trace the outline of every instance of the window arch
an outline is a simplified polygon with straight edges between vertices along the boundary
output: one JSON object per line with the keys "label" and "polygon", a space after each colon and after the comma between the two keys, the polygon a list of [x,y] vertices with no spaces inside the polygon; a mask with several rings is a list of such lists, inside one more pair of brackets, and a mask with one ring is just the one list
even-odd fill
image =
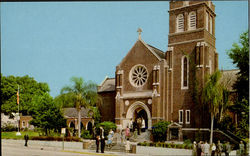
{"label": "window arch", "polygon": [[183,32],[184,30],[184,18],[183,14],[179,14],[177,17],[176,22],[176,28],[177,32]]}
{"label": "window arch", "polygon": [[188,71],[189,69],[188,60],[187,56],[183,56],[182,59],[182,65],[181,74],[182,72],[181,77],[181,89],[188,89]]}
{"label": "window arch", "polygon": [[193,30],[196,29],[196,13],[197,12],[193,11],[189,13],[188,26],[189,24],[189,30]]}

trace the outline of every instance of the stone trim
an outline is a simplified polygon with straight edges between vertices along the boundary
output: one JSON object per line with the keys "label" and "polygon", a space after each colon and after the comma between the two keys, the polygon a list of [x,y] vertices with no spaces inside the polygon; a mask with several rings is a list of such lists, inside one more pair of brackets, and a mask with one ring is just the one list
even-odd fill
{"label": "stone trim", "polygon": [[124,99],[133,98],[152,98],[152,91],[146,91],[142,92],[137,92],[123,93],[123,97]]}
{"label": "stone trim", "polygon": [[208,128],[182,128],[183,131],[200,131],[198,130],[203,131],[210,131],[210,129]]}
{"label": "stone trim", "polygon": [[188,43],[193,42],[197,42],[205,40],[204,39],[203,37],[202,39],[198,39],[186,41],[178,42],[169,44],[169,46],[171,46],[175,45]]}

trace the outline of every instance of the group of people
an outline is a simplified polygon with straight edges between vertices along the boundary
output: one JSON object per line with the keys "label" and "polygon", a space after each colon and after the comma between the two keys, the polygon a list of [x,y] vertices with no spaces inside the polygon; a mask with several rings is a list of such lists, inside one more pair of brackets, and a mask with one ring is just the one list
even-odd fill
{"label": "group of people", "polygon": [[98,132],[97,130],[95,133],[96,137],[95,135],[96,143],[96,151],[98,154],[99,150],[99,145],[101,142],[101,153],[104,153],[105,143],[104,131],[103,127],[100,127]]}
{"label": "group of people", "polygon": [[[193,145],[193,149],[192,154],[194,156],[208,156],[211,152],[211,156],[216,156],[214,155],[221,156],[223,152],[225,152],[225,156],[229,156],[229,155],[231,151],[231,146],[229,142],[226,142],[224,145],[218,140],[217,144],[213,143],[211,144],[213,145],[208,144],[206,140],[205,143],[202,141],[201,140],[198,144],[194,141]],[[240,155],[241,156],[243,156],[244,150],[244,145],[242,141],[241,141],[239,145],[240,151],[239,149]]]}
{"label": "group of people", "polygon": [[145,121],[142,117],[140,117],[135,120],[135,121],[131,119],[128,125],[129,128],[131,132],[135,132],[137,129],[137,134],[140,135],[141,131],[144,132],[146,128]]}

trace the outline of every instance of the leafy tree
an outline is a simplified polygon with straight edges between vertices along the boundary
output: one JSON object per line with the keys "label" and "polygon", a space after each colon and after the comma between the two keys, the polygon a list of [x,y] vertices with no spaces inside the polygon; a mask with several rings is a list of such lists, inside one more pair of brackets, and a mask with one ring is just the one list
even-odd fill
{"label": "leafy tree", "polygon": [[166,121],[165,121],[161,121],[153,125],[152,132],[152,136],[153,134],[154,141],[160,141],[162,142],[166,140],[166,136],[168,125],[171,123]]}
{"label": "leafy tree", "polygon": [[66,121],[63,116],[62,113],[59,108],[55,105],[52,97],[47,93],[43,94],[45,95],[39,96],[35,96],[33,101],[32,104],[33,106],[31,110],[32,118],[34,118],[30,121],[30,125],[31,124],[38,127],[38,128],[42,128],[44,130],[46,135],[48,135],[51,129],[52,130],[59,132],[62,127],[66,127]]}
{"label": "leafy tree", "polygon": [[1,74],[1,112],[5,113],[6,114],[10,114],[13,112],[18,112],[17,97],[18,84],[20,89],[19,92],[20,113],[22,113],[25,115],[29,114],[29,110],[31,109],[32,105],[32,101],[34,96],[40,96],[44,94],[45,93],[49,93],[50,89],[47,83],[42,83],[38,82],[33,78],[28,76],[28,75],[21,77],[17,76],[17,77],[11,75],[6,77]]}
{"label": "leafy tree", "polygon": [[223,103],[223,89],[220,84],[219,82],[220,76],[221,78],[221,73],[218,71],[217,71],[210,76],[209,76],[208,80],[205,85],[203,89],[203,93],[202,98],[205,105],[208,105],[210,114],[211,114],[211,123],[210,140],[210,144],[212,144],[213,139],[213,135],[214,119],[215,117],[219,112],[220,105]]}
{"label": "leafy tree", "polygon": [[233,48],[231,48],[228,52],[229,57],[233,60],[233,62],[240,70],[240,72],[238,74],[238,78],[235,84],[234,85],[234,89],[236,89],[238,94],[238,101],[243,101],[241,100],[245,99],[249,101],[249,44],[248,29],[247,31],[241,34],[239,43],[240,41],[241,46],[236,43],[232,44]]}
{"label": "leafy tree", "polygon": [[232,106],[232,111],[236,113],[238,118],[239,123],[238,125],[238,129],[236,133],[239,136],[244,137],[248,137],[249,135],[248,129],[249,125],[249,43],[248,30],[240,35],[240,39],[239,41],[241,45],[235,43],[231,46],[233,46],[228,52],[229,57],[233,60],[233,62],[239,69],[238,77],[233,87],[236,91],[238,96],[233,107]]}
{"label": "leafy tree", "polygon": [[[100,127],[101,126],[102,126],[104,130],[104,136],[107,136],[109,133],[110,129],[114,130],[115,131],[117,127],[115,123],[109,121],[105,121],[96,125],[97,131]],[[98,131],[97,133],[99,133]]]}
{"label": "leafy tree", "polygon": [[[70,81],[74,84],[70,86],[66,86],[61,89],[61,96],[66,95],[67,95],[67,100],[72,103],[68,105],[72,105],[77,109],[78,115],[78,127],[81,127],[80,126],[81,121],[81,117],[80,113],[81,107],[87,108],[91,106],[95,105],[98,99],[97,91],[97,87],[95,83],[91,82],[86,82],[81,78],[76,77],[72,77]],[[78,134],[79,138],[81,134],[81,129],[79,128],[78,129]]]}

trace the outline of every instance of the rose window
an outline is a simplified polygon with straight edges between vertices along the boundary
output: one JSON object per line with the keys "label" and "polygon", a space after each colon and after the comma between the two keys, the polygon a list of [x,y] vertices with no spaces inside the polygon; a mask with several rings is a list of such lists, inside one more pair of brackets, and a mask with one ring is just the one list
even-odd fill
{"label": "rose window", "polygon": [[130,72],[130,81],[133,86],[138,87],[142,86],[146,83],[148,75],[147,68],[146,70],[145,66],[141,65],[136,65],[138,66],[133,67],[131,71]]}

